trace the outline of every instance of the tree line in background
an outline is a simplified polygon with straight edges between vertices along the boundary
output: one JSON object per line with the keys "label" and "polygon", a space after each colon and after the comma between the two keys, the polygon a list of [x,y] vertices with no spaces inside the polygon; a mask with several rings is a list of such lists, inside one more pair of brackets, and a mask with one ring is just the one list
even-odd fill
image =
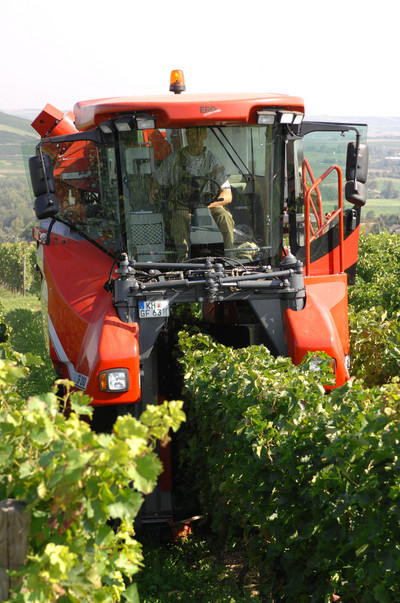
{"label": "tree line in background", "polygon": [[391,234],[400,234],[400,214],[378,214],[372,210],[365,210],[363,219],[365,234],[371,234],[375,235],[385,231],[387,231]]}
{"label": "tree line in background", "polygon": [[29,188],[25,177],[4,177],[0,179],[0,243],[20,241],[32,241],[32,236],[31,231],[35,221],[33,206],[32,194]]}

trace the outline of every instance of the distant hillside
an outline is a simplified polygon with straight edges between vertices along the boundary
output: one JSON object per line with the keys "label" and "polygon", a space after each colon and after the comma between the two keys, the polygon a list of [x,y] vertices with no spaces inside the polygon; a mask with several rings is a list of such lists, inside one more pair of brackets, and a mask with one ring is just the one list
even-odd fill
{"label": "distant hillside", "polygon": [[385,117],[369,116],[365,117],[345,116],[334,116],[320,115],[318,116],[306,116],[307,120],[334,122],[352,123],[367,124],[368,128],[368,139],[385,138],[400,138],[400,117],[391,116]]}
{"label": "distant hillside", "polygon": [[15,141],[15,137],[21,137],[25,139],[38,138],[38,134],[32,129],[30,120],[5,113],[0,112],[0,143],[6,142],[10,139]]}
{"label": "distant hillside", "polygon": [[2,112],[6,114],[24,119],[28,120],[30,124],[37,116],[38,116],[42,109],[36,108],[29,108],[13,110],[8,110],[4,108],[0,108],[0,113]]}
{"label": "distant hillside", "polygon": [[35,147],[39,138],[38,134],[34,131],[30,124],[30,121],[19,117],[0,112],[0,177],[9,176],[21,176],[25,174],[26,159],[35,153]]}

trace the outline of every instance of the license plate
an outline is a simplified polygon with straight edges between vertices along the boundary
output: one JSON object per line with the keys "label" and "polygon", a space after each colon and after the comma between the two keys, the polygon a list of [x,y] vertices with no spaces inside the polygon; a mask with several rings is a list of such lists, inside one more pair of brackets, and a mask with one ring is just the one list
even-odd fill
{"label": "license plate", "polygon": [[159,300],[157,301],[145,301],[139,302],[139,318],[148,318],[169,317],[169,300]]}

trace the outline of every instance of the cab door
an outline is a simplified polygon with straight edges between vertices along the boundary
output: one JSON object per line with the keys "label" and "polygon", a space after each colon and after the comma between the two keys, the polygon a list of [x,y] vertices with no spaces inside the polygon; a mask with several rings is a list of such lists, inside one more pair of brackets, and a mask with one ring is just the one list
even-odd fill
{"label": "cab door", "polygon": [[[357,259],[361,212],[361,206],[365,201],[367,162],[368,158],[364,143],[366,139],[367,125],[321,122],[310,122],[304,121],[298,135],[289,137],[288,144],[288,194],[286,215],[287,229],[287,241],[292,253],[304,263],[309,263],[309,275],[335,274],[345,271],[348,275],[349,283],[354,282]],[[353,183],[354,171],[352,167],[354,160],[358,168],[355,175],[362,181]],[[350,194],[355,186],[362,194]],[[309,240],[309,248],[307,252],[307,240]]]}

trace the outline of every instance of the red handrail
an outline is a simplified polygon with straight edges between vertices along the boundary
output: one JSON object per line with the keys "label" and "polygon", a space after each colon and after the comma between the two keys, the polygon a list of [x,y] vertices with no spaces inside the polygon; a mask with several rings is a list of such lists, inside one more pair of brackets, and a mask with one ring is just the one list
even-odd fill
{"label": "red handrail", "polygon": [[[313,200],[311,198],[311,205],[315,216],[317,221],[318,229],[322,226],[323,222],[323,218],[322,197],[320,192],[318,188],[315,188],[317,196],[319,214],[317,211],[314,204]],[[308,190],[306,179],[307,171],[311,179],[312,183],[315,183],[316,181],[314,176],[310,165],[307,159],[304,159],[303,164],[303,169],[302,173],[303,179],[303,191]],[[313,231],[312,225],[311,227],[312,231]]]}
{"label": "red handrail", "polygon": [[[305,218],[304,225],[305,231],[305,272],[306,276],[310,276],[310,245],[325,229],[334,219],[337,216],[339,216],[339,260],[340,272],[344,273],[344,235],[343,212],[343,203],[342,174],[341,169],[336,164],[327,169],[321,177],[314,181],[310,188],[305,187],[305,198],[304,202]],[[315,215],[315,209],[311,199],[311,194],[333,170],[336,170],[338,175],[338,186],[339,192],[338,207],[323,224],[319,224],[318,217],[317,222],[319,227],[315,234],[310,221],[310,206],[311,204]],[[322,201],[321,199],[320,217],[323,218],[322,209]],[[303,186],[304,184],[304,176],[305,170],[303,167]],[[307,160],[304,160],[304,167],[309,168],[305,165]],[[310,238],[310,229],[313,232]]]}

